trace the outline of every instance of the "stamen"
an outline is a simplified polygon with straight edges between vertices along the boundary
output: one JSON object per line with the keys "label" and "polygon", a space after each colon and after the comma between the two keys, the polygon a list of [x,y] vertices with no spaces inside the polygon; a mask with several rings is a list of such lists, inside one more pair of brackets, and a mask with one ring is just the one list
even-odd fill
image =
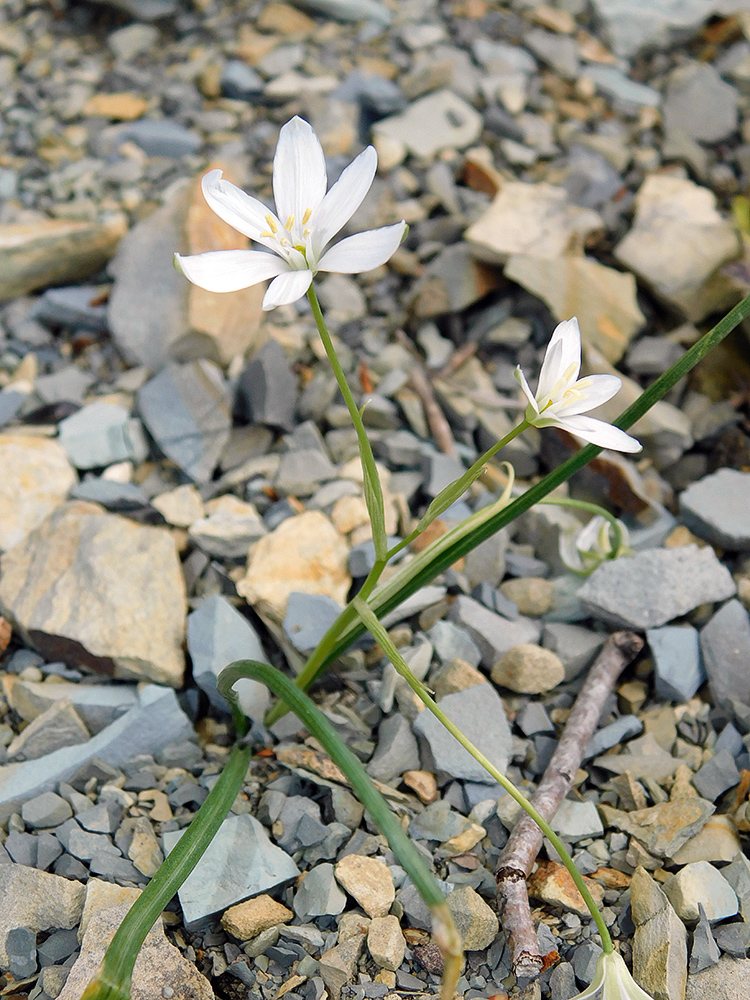
{"label": "stamen", "polygon": [[260,233],[261,238],[273,238],[274,234],[270,231],[265,231]]}
{"label": "stamen", "polygon": [[271,213],[267,213],[265,217],[272,235],[275,235],[278,231],[278,227]]}
{"label": "stamen", "polygon": [[280,244],[282,247],[289,246],[290,242],[286,237],[282,236],[281,236],[279,240]]}
{"label": "stamen", "polygon": [[312,212],[310,208],[307,208],[303,215],[302,222],[304,226],[309,220],[311,216]]}
{"label": "stamen", "polygon": [[303,231],[303,235],[305,238],[309,237],[311,231],[310,228],[305,228]]}
{"label": "stamen", "polygon": [[294,214],[290,214],[288,219],[284,228],[288,231],[291,232],[295,219]]}

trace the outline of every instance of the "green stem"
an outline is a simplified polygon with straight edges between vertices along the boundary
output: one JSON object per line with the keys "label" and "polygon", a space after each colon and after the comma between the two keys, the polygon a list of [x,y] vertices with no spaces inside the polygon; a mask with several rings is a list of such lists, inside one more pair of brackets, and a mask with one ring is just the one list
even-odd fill
{"label": "green stem", "polygon": [[612,550],[606,558],[611,559],[617,558],[623,546],[623,536],[622,527],[616,517],[604,507],[592,502],[571,498],[559,497],[561,498],[549,498],[539,501],[541,504],[561,506],[583,510],[601,516],[609,523],[610,533],[610,542],[612,546]]}
{"label": "green stem", "polygon": [[364,601],[355,598],[357,611],[363,623],[381,647],[397,671],[406,681],[428,709],[485,770],[491,775],[537,824],[556,849],[583,898],[596,924],[602,938],[603,950],[608,953],[614,950],[609,931],[591,894],[567,849],[559,837],[527,798],[466,736],[432,698],[422,683],[416,679],[385,629]]}

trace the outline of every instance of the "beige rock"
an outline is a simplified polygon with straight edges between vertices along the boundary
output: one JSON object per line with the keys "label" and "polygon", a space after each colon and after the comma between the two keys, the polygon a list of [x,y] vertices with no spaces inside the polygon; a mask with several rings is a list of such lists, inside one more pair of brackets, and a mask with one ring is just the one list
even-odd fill
{"label": "beige rock", "polygon": [[374,961],[380,968],[395,972],[401,964],[404,958],[406,943],[397,917],[393,915],[388,915],[383,917],[374,917],[370,925],[367,937],[367,947]]}
{"label": "beige rock", "polygon": [[598,349],[609,361],[616,362],[621,358],[634,335],[646,322],[637,302],[635,280],[633,276],[605,266],[588,257],[567,253],[553,258],[540,253],[515,253],[508,261],[504,270],[505,275],[545,301],[558,322],[577,315],[581,331],[582,342]]}
{"label": "beige rock", "polygon": [[[550,862],[539,862],[537,870],[528,878],[528,888],[530,897],[584,916],[589,914],[588,908],[568,871],[563,865]],[[603,888],[591,879],[583,878],[597,905],[601,905],[604,894]]]}
{"label": "beige rock", "polygon": [[83,910],[86,889],[82,883],[18,864],[0,864],[0,898],[2,902],[0,913],[0,965],[8,968],[7,937],[10,930],[24,926],[35,933],[55,928],[68,929],[75,927],[80,921]]}
{"label": "beige rock", "polygon": [[675,912],[664,893],[643,867],[636,869],[631,882],[631,902],[634,922],[636,927],[633,943],[633,974],[637,983],[657,1000],[680,1000],[684,997],[687,977],[687,933],[684,925]]}
{"label": "beige rock", "polygon": [[[165,994],[175,1000],[213,1000],[213,992],[207,979],[167,940],[160,920],[149,932],[136,959],[130,991],[131,1000],[152,1000]],[[98,910],[92,914],[81,944],[81,953],[71,970],[58,1000],[79,1000],[86,986],[96,974],[106,949],[129,909],[126,904]]]}
{"label": "beige rock", "polygon": [[446,857],[456,857],[469,851],[486,836],[486,829],[480,825],[472,822],[467,829],[458,834],[441,844],[439,849],[441,854]]}
{"label": "beige rock", "polygon": [[430,682],[437,698],[466,689],[473,686],[486,682],[486,678],[482,673],[465,661],[459,658],[454,658],[432,678]]}
{"label": "beige rock", "polygon": [[128,848],[127,855],[137,869],[149,878],[153,877],[163,861],[164,857],[151,825],[145,817],[139,817],[134,823],[132,840]]}
{"label": "beige rock", "polygon": [[619,829],[639,839],[649,853],[657,857],[672,857],[689,840],[701,830],[715,810],[715,805],[703,799],[695,798],[662,803],[648,808],[629,813],[604,805],[599,806],[605,826]]}
{"label": "beige rock", "polygon": [[163,516],[168,523],[176,527],[183,527],[187,528],[196,521],[204,517],[205,513],[203,502],[199,492],[193,484],[184,484],[170,491],[160,494],[152,499],[151,503]]}
{"label": "beige rock", "polygon": [[714,866],[705,860],[688,864],[664,882],[663,890],[680,918],[691,925],[699,920],[699,903],[703,906],[707,919],[712,922],[723,920],[736,915],[739,909],[739,902],[733,888]]}
{"label": "beige rock", "polygon": [[750,994],[750,959],[738,959],[722,954],[718,963],[705,969],[699,973],[688,976],[685,1000],[713,1000],[717,998],[724,1000],[745,1000]]}
{"label": "beige rock", "polygon": [[458,886],[446,898],[448,908],[467,951],[481,950],[491,945],[499,932],[499,923],[496,915],[471,886]]}
{"label": "beige rock", "polygon": [[98,505],[76,501],[63,504],[41,525],[1,558],[0,605],[3,614],[13,621],[25,639],[51,661],[62,660],[116,677],[143,678],[178,687],[182,684],[184,666],[185,586],[177,551],[168,530],[140,525],[126,518],[105,513]]}
{"label": "beige rock", "polygon": [[634,272],[668,303],[681,309],[688,319],[696,323],[712,312],[727,308],[741,297],[739,290],[728,278],[717,271],[721,265],[738,256],[740,249],[738,236],[732,224],[717,212],[715,196],[711,191],[684,177],[666,173],[654,173],[646,178],[637,195],[635,221],[630,231],[614,250],[616,259]]}
{"label": "beige rock", "polygon": [[335,877],[341,885],[362,907],[366,914],[372,917],[381,917],[387,914],[395,897],[395,890],[391,873],[383,862],[373,857],[354,855],[348,855],[335,865]]}
{"label": "beige rock", "polygon": [[331,513],[331,519],[337,530],[343,534],[347,534],[356,528],[369,523],[369,517],[366,502],[362,496],[351,495],[342,497],[334,504]]}
{"label": "beige rock", "polygon": [[497,270],[472,257],[470,249],[464,244],[449,245],[428,265],[423,276],[417,282],[409,302],[410,311],[416,319],[430,318],[450,312],[460,312],[496,288],[502,279]]}
{"label": "beige rock", "polygon": [[0,467],[3,471],[0,477],[0,550],[7,550],[22,540],[32,529],[36,527],[61,503],[77,480],[77,476],[63,448],[56,440],[26,435],[0,434]]}
{"label": "beige rock", "polygon": [[500,589],[502,593],[516,604],[521,614],[536,617],[542,616],[550,610],[554,598],[555,588],[551,581],[538,577],[521,578],[511,579],[501,584]]}
{"label": "beige rock", "polygon": [[495,683],[518,693],[533,694],[549,691],[562,682],[566,676],[562,662],[555,653],[532,643],[523,643],[513,647],[498,660],[492,668],[491,677]]}
{"label": "beige rock", "polygon": [[267,534],[267,530],[254,504],[243,501],[231,494],[227,494],[205,504],[207,517],[192,523],[188,532],[189,538],[208,554],[221,558],[236,558],[245,557],[251,544]]}
{"label": "beige rock", "polygon": [[227,932],[239,940],[249,940],[261,932],[292,920],[294,916],[293,912],[267,895],[263,894],[227,909],[222,916],[221,921],[222,925]]}
{"label": "beige rock", "polygon": [[476,110],[448,89],[436,91],[411,103],[405,112],[378,121],[373,128],[373,133],[376,138],[383,136],[401,143],[414,155],[426,159],[431,159],[444,149],[463,149],[475,142],[480,136],[482,129],[482,119]]}
{"label": "beige rock", "polygon": [[125,216],[118,215],[103,223],[48,219],[27,223],[0,225],[0,302],[52,285],[64,284],[84,279],[100,270],[113,254],[127,227]]}
{"label": "beige rock", "polygon": [[317,511],[308,511],[285,520],[272,532],[254,544],[250,552],[246,575],[237,585],[238,592],[252,605],[257,605],[279,623],[283,620],[289,595],[293,591],[329,595],[343,605],[352,582],[347,568],[348,545],[324,513]]}
{"label": "beige rock", "polygon": [[73,746],[86,742],[90,736],[88,729],[69,700],[62,700],[52,705],[26,726],[18,736],[13,739],[7,749],[9,761],[35,760],[64,747]]}
{"label": "beige rock", "polygon": [[148,99],[128,92],[121,93],[104,93],[94,94],[87,102],[83,109],[83,115],[93,117],[103,117],[115,120],[125,121],[133,120],[141,117],[148,107]]}
{"label": "beige rock", "polygon": [[432,772],[421,770],[413,770],[404,772],[402,779],[405,785],[413,790],[423,804],[429,804],[433,802],[437,799],[438,794],[436,777]]}
{"label": "beige rock", "polygon": [[320,974],[329,992],[331,1000],[338,1000],[343,986],[352,981],[356,973],[358,960],[363,947],[363,938],[361,934],[353,935],[322,954],[319,960],[319,966]]}
{"label": "beige rock", "polygon": [[723,815],[715,815],[710,818],[702,829],[679,849],[670,860],[676,865],[683,865],[698,861],[719,862],[731,862],[742,850],[736,828],[729,816]]}
{"label": "beige rock", "polygon": [[91,918],[94,913],[100,910],[128,904],[128,908],[139,897],[142,891],[140,888],[121,886],[91,876],[86,884],[85,901],[79,927],[78,936],[79,942],[83,939]]}
{"label": "beige rock", "polygon": [[573,244],[580,244],[591,232],[603,228],[603,221],[598,213],[572,204],[564,188],[545,183],[531,184],[519,182],[506,182],[500,189],[489,207],[464,234],[477,258],[493,263],[505,263],[515,253],[537,258],[557,259],[566,253]]}

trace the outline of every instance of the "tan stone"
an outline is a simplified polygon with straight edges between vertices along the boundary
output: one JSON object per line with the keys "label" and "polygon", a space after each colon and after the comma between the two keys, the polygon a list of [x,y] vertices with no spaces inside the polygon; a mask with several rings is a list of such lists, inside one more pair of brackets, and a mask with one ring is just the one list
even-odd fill
{"label": "tan stone", "polygon": [[0,897],[2,904],[0,915],[0,963],[4,968],[8,967],[7,937],[10,930],[23,926],[35,933],[50,930],[54,928],[67,929],[73,928],[79,923],[83,909],[86,889],[82,883],[49,873],[38,871],[22,864],[0,864]]}
{"label": "tan stone", "polygon": [[470,951],[485,949],[495,940],[499,930],[499,923],[496,914],[471,886],[459,886],[446,896],[447,905],[458,931],[461,936],[465,950]]}
{"label": "tan stone", "polygon": [[682,865],[698,861],[721,862],[731,862],[741,850],[741,845],[736,828],[729,816],[717,815],[711,817],[700,832],[691,838],[672,856],[671,861],[675,864]]}
{"label": "tan stone", "polygon": [[41,437],[0,433],[0,467],[3,471],[0,477],[0,550],[7,550],[22,540],[32,529],[36,527],[61,503],[77,480],[77,475],[58,441]]}
{"label": "tan stone", "polygon": [[664,893],[643,867],[636,869],[631,882],[631,902],[634,922],[636,927],[633,943],[633,972],[635,980],[657,1000],[680,1000],[684,997],[687,977],[687,933],[684,925],[675,912]]}
{"label": "tan stone", "polygon": [[689,840],[701,830],[715,810],[714,804],[700,798],[695,798],[663,803],[644,809],[629,813],[604,805],[599,806],[605,826],[619,829],[640,840],[650,854],[660,858],[671,857]]}
{"label": "tan stone", "polygon": [[465,661],[459,658],[454,658],[431,680],[431,684],[438,699],[448,694],[455,693],[486,682],[486,678],[482,673]]}
{"label": "tan stone", "polygon": [[205,514],[203,502],[199,492],[193,484],[184,484],[170,491],[160,494],[152,499],[151,503],[162,515],[168,523],[176,527],[188,527],[197,520],[203,518]]}
{"label": "tan stone", "polygon": [[306,35],[315,28],[315,22],[300,11],[288,4],[272,0],[263,7],[255,25],[263,31],[274,32],[284,35]]}
{"label": "tan stone", "polygon": [[4,615],[13,621],[24,638],[50,661],[63,660],[115,677],[144,678],[179,688],[183,678],[186,599],[184,579],[173,540],[165,529],[140,525],[126,518],[106,513],[98,505],[74,500],[61,506],[0,560],[0,606]]}
{"label": "tan stone", "polygon": [[516,604],[521,614],[536,617],[545,615],[552,605],[554,597],[554,586],[551,581],[538,577],[527,577],[508,580],[500,585],[501,592]]}
{"label": "tan stone", "polygon": [[84,743],[90,738],[90,733],[69,699],[63,699],[54,703],[26,726],[12,741],[7,749],[8,760],[35,760],[59,749]]}
{"label": "tan stone", "polygon": [[429,804],[435,801],[438,795],[437,782],[434,774],[428,771],[422,770],[412,770],[404,772],[402,779],[405,785],[413,790],[420,800],[425,804]]}
{"label": "tan stone", "polygon": [[224,912],[221,919],[222,925],[227,932],[239,940],[249,940],[265,930],[288,922],[294,917],[294,913],[282,904],[264,894],[231,907]]}
{"label": "tan stone", "polygon": [[370,917],[381,917],[387,914],[395,898],[395,890],[391,873],[383,862],[376,858],[349,854],[335,865],[335,876],[341,885],[362,907]]}
{"label": "tan stone", "polygon": [[685,1000],[745,1000],[750,994],[750,959],[744,958],[738,959],[722,954],[717,964],[709,967],[696,974],[692,974],[688,977],[686,991],[684,996]]}
{"label": "tan stone", "polygon": [[148,108],[148,99],[128,92],[122,93],[103,93],[93,95],[87,102],[83,110],[83,116],[100,116],[115,120],[128,121],[140,118]]}
{"label": "tan stone", "polygon": [[112,255],[118,243],[126,232],[127,224],[124,216],[118,215],[102,223],[53,219],[38,220],[32,223],[19,223],[0,225],[0,302],[52,285],[65,284],[84,279],[99,271]]}
{"label": "tan stone", "polygon": [[358,959],[363,947],[363,935],[353,935],[322,954],[319,960],[320,974],[329,992],[331,1000],[339,1000],[342,987],[352,981],[356,972]]}
{"label": "tan stone", "polygon": [[145,817],[139,817],[134,821],[133,834],[131,842],[127,852],[128,857],[140,872],[150,878],[154,876],[165,858],[153,831],[151,825]]}
{"label": "tan stone", "polygon": [[495,683],[518,693],[533,694],[549,691],[562,682],[565,677],[564,667],[558,656],[551,651],[532,643],[522,643],[513,647],[498,660],[492,668],[491,677]]}
{"label": "tan stone", "polygon": [[[538,863],[538,869],[528,878],[528,888],[530,897],[552,905],[559,906],[566,910],[585,916],[589,914],[588,908],[568,871],[563,865],[548,861]],[[583,878],[597,905],[601,905],[604,894],[602,887],[591,879]]]}
{"label": "tan stone", "polygon": [[140,888],[121,886],[91,876],[85,885],[85,900],[78,933],[79,942],[83,939],[91,918],[94,913],[100,910],[122,905],[126,903],[130,906],[140,895],[142,891]]}
{"label": "tan stone", "polygon": [[340,498],[334,505],[331,512],[331,519],[334,525],[342,534],[346,534],[358,527],[365,524],[369,524],[369,517],[365,500],[360,496],[352,495]]}
{"label": "tan stone", "polygon": [[441,854],[447,857],[456,857],[469,851],[486,836],[486,829],[480,825],[472,822],[467,829],[446,841],[440,845],[440,850]]}
{"label": "tan stone", "polygon": [[383,917],[374,917],[370,925],[367,937],[367,947],[374,961],[380,968],[395,972],[401,964],[404,958],[406,943],[397,917],[393,915],[388,915]]}
{"label": "tan stone", "polygon": [[289,595],[294,591],[329,595],[343,605],[352,582],[347,568],[348,548],[346,542],[326,516],[320,511],[307,511],[299,515],[286,519],[272,532],[252,546],[248,560],[246,576],[237,584],[238,593],[278,622],[283,620]]}

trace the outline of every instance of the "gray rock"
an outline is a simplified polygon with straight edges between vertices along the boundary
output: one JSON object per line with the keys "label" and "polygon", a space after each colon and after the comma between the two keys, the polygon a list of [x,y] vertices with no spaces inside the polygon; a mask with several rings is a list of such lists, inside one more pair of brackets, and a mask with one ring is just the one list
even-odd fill
{"label": "gray rock", "polygon": [[9,931],[6,940],[6,948],[8,956],[7,971],[16,979],[21,980],[31,977],[37,970],[36,934],[26,927],[18,927]]}
{"label": "gray rock", "polygon": [[682,494],[680,500],[681,519],[695,534],[724,549],[750,551],[750,474],[736,469],[722,468],[689,486]]}
{"label": "gray rock", "polygon": [[32,835],[12,830],[9,834],[5,843],[5,849],[11,860],[17,864],[26,865],[30,867],[37,867],[38,853],[38,839]]}
{"label": "gray rock", "polygon": [[44,832],[37,837],[37,855],[35,867],[43,871],[48,870],[53,863],[59,858],[62,853],[62,847],[56,837],[52,833]]}
{"label": "gray rock", "polygon": [[558,34],[539,28],[533,28],[524,34],[524,46],[528,48],[558,74],[568,79],[577,79],[580,71],[578,56],[578,45],[572,37]]}
{"label": "gray rock", "polygon": [[744,959],[750,946],[750,925],[743,923],[729,923],[716,928],[716,942],[723,953],[735,958]]}
{"label": "gray rock", "polygon": [[26,825],[32,829],[40,829],[54,827],[59,825],[72,817],[73,813],[71,806],[62,797],[52,792],[46,792],[24,803],[21,812],[22,819]]}
{"label": "gray rock", "polygon": [[94,377],[89,373],[83,371],[74,365],[69,365],[64,368],[48,375],[39,376],[35,381],[34,388],[37,395],[46,403],[51,404],[61,402],[69,402],[82,404],[88,390],[94,381]]}
{"label": "gray rock", "polygon": [[74,486],[69,493],[70,499],[79,499],[97,503],[113,513],[123,513],[149,509],[149,499],[143,490],[138,486],[132,483],[121,483],[99,477],[88,478]]}
{"label": "gray rock", "polygon": [[386,6],[379,0],[296,0],[297,6],[314,13],[323,15],[344,22],[357,22],[363,20],[370,20],[385,27],[391,23],[392,15]]}
{"label": "gray rock", "polygon": [[669,74],[662,113],[667,140],[674,135],[684,135],[698,142],[715,143],[727,138],[738,129],[738,95],[736,90],[722,79],[713,65],[706,62],[687,62],[675,67]]}
{"label": "gray rock", "polygon": [[73,929],[54,931],[37,949],[39,963],[42,968],[60,963],[74,953],[78,948],[78,938],[77,931]]}
{"label": "gray rock", "polygon": [[189,129],[173,119],[167,118],[158,120],[143,118],[117,127],[113,137],[114,143],[117,147],[126,142],[132,142],[139,147],[149,156],[160,156],[177,159],[196,153],[202,145],[202,139],[199,133]]}
{"label": "gray rock", "polygon": [[[249,621],[223,595],[217,594],[205,599],[187,618],[187,644],[193,665],[193,678],[200,688],[205,691],[214,706],[224,711],[230,710],[228,704],[218,692],[216,685],[221,670],[236,660],[248,659],[266,663],[267,659],[258,635]],[[254,720],[261,721],[270,702],[269,690],[257,680],[243,678],[234,685],[243,712]]]}
{"label": "gray rock", "polygon": [[319,484],[335,479],[337,472],[336,468],[324,452],[318,449],[305,449],[286,452],[282,457],[274,483],[278,492],[284,495],[309,496],[315,493]]}
{"label": "gray rock", "polygon": [[149,684],[140,689],[138,704],[85,743],[77,746],[64,748],[37,760],[0,767],[0,821],[4,821],[27,800],[46,791],[52,791],[60,781],[67,781],[95,758],[117,767],[139,754],[154,754],[167,745],[189,737],[193,732],[191,724],[179,706],[175,693],[171,689]]}
{"label": "gray rock", "polygon": [[428,497],[434,498],[446,487],[462,476],[467,469],[458,458],[439,452],[429,451],[422,456],[423,490]]}
{"label": "gray rock", "polygon": [[13,688],[11,703],[14,710],[27,722],[33,720],[58,701],[69,700],[93,736],[127,711],[138,704],[138,697],[135,685],[111,685],[61,682],[53,684],[25,681],[19,678]]}
{"label": "gray rock", "polygon": [[590,576],[577,593],[582,606],[592,615],[618,627],[629,628],[651,628],[660,626],[706,602],[723,600],[734,595],[736,588],[730,573],[719,561],[713,549],[688,545],[680,548],[645,551],[630,557],[602,563]]}
{"label": "gray rock", "polygon": [[331,95],[332,99],[359,104],[378,118],[402,111],[406,105],[406,98],[396,83],[376,74],[368,74],[355,70],[347,75],[343,82]]}
{"label": "gray rock", "polygon": [[462,659],[477,669],[481,661],[481,652],[478,646],[468,634],[451,621],[440,620],[427,631],[427,635],[434,648],[435,653],[443,665],[456,658]]}
{"label": "gray rock", "polygon": [[397,430],[380,438],[377,442],[373,442],[373,450],[376,456],[382,458],[388,463],[389,467],[414,468],[420,467],[424,450],[424,444],[416,435],[406,430]]}
{"label": "gray rock", "polygon": [[577,625],[560,622],[551,622],[544,625],[542,633],[541,644],[557,654],[564,666],[566,680],[572,680],[592,663],[605,640],[606,636]]}
{"label": "gray rock", "polygon": [[700,28],[712,11],[717,9],[720,4],[706,0],[681,0],[677,3],[672,0],[600,0],[594,0],[595,11],[603,21],[605,32],[617,56],[632,57],[642,48],[664,48],[675,37],[688,37]]}
{"label": "gray rock", "polygon": [[647,630],[647,638],[654,658],[656,690],[660,698],[681,703],[689,701],[697,691],[706,678],[700,654],[699,636],[697,630],[687,624],[683,626],[670,626]]}
{"label": "gray rock", "polygon": [[316,647],[328,629],[338,617],[343,609],[334,599],[324,594],[311,594],[300,592],[292,592],[289,596],[286,612],[282,625],[285,634],[294,647],[303,653],[309,653]]}
{"label": "gray rock", "polygon": [[475,109],[451,91],[443,88],[414,102],[401,114],[384,119],[373,126],[376,140],[379,134],[403,144],[414,156],[431,160],[443,149],[462,149],[472,144],[480,135],[482,128],[482,119]]}
{"label": "gray rock", "polygon": [[529,699],[516,715],[515,723],[527,737],[540,733],[555,733],[555,728],[543,704],[539,701]]}
{"label": "gray rock", "polygon": [[599,90],[606,96],[636,107],[660,107],[662,100],[661,92],[651,87],[633,80],[617,67],[592,63],[586,66],[585,75],[594,82]]}
{"label": "gray rock", "polygon": [[317,916],[336,915],[343,912],[346,905],[346,896],[336,881],[332,864],[324,863],[318,865],[306,874],[295,894],[292,906],[297,916],[303,922]]}
{"label": "gray rock", "polygon": [[85,887],[80,883],[18,864],[0,864],[0,896],[3,900],[3,906],[0,912],[0,968],[7,970],[9,966],[9,957],[7,943],[9,933],[20,927],[27,929],[32,935],[55,928],[66,929],[76,927],[81,918],[85,896]]}
{"label": "gray rock", "polygon": [[560,962],[552,970],[550,977],[550,987],[552,991],[552,995],[558,1000],[572,1000],[579,991],[576,982],[573,966],[568,962]]}
{"label": "gray rock", "polygon": [[[445,696],[440,702],[440,706],[472,742],[503,772],[507,766],[512,752],[512,739],[501,697],[490,684],[485,683]],[[423,765],[429,769],[444,772],[452,777],[488,784],[493,781],[491,777],[429,711],[423,711],[412,725],[421,743]]]}
{"label": "gray rock", "polygon": [[420,761],[416,738],[407,719],[398,713],[384,718],[379,727],[375,752],[367,765],[367,772],[374,778],[390,785],[406,771],[420,769]]}
{"label": "gray rock", "polygon": [[97,875],[108,881],[142,884],[148,881],[131,861],[109,850],[96,850],[88,863],[89,870],[92,875]]}
{"label": "gray rock", "polygon": [[[351,576],[355,578],[365,578],[375,564],[375,548],[373,540],[369,539],[351,546],[348,559],[348,566]],[[389,548],[394,546],[401,539],[393,536],[387,536],[387,544]],[[398,563],[398,557],[393,561]]]}
{"label": "gray rock", "polygon": [[684,925],[677,915],[664,892],[643,868],[637,868],[631,883],[631,902],[635,933],[633,943],[633,971],[635,980],[652,995],[667,998],[684,996],[687,973],[687,934]]}
{"label": "gray rock", "polygon": [[104,800],[79,813],[76,818],[80,826],[86,831],[94,833],[114,834],[118,828],[124,812],[124,808],[116,802],[111,800]]}
{"label": "gray rock", "polygon": [[722,874],[735,891],[739,901],[741,916],[746,923],[750,923],[750,861],[743,853],[738,853],[731,863],[722,869]]}
{"label": "gray rock", "polygon": [[663,883],[663,890],[677,913],[686,922],[696,922],[699,918],[699,903],[705,911],[707,919],[712,923],[735,915],[738,911],[738,899],[733,889],[716,868],[707,861],[689,863]]}
{"label": "gray rock", "polygon": [[594,801],[579,802],[565,798],[558,808],[551,822],[553,830],[566,841],[574,842],[585,839],[601,837],[605,832]]}
{"label": "gray rock", "polygon": [[[246,898],[263,893],[292,881],[299,875],[299,870],[291,858],[282,850],[271,843],[261,824],[247,813],[226,818],[212,842],[178,892],[186,927],[191,929],[207,918]],[[163,841],[165,856],[169,854],[185,831],[172,831],[164,834]]]}
{"label": "gray rock", "polygon": [[293,795],[286,798],[276,821],[280,826],[274,828],[274,836],[279,846],[289,854],[324,841],[328,829],[321,823],[320,805],[301,795]]}
{"label": "gray rock", "polygon": [[138,391],[138,406],[146,426],[163,452],[177,464],[194,481],[201,483],[209,480],[229,439],[231,420],[229,395],[220,369],[211,362],[203,359],[183,364],[170,364]]}
{"label": "gray rock", "polygon": [[633,715],[623,715],[612,723],[598,730],[591,738],[586,748],[583,760],[587,760],[597,756],[619,743],[638,735],[643,731],[644,726],[640,719]]}
{"label": "gray rock", "polygon": [[602,951],[601,947],[593,941],[588,940],[582,943],[574,952],[572,963],[576,978],[581,982],[590,983],[594,977],[597,963]]}
{"label": "gray rock", "polygon": [[159,31],[155,26],[134,23],[111,32],[107,38],[107,44],[118,59],[128,62],[137,56],[147,52],[156,44],[159,38]]}
{"label": "gray rock", "polygon": [[750,658],[750,615],[738,600],[731,600],[718,610],[703,628],[700,636],[702,656],[712,695],[717,706],[730,710],[738,704],[746,706],[750,705],[750,671],[746,668]]}
{"label": "gray rock", "polygon": [[700,918],[693,932],[693,938],[690,956],[689,971],[691,975],[699,972],[706,968],[716,964],[719,960],[721,953],[711,929],[711,925],[706,916],[703,906],[700,902],[698,906]]}
{"label": "gray rock", "polygon": [[0,427],[10,422],[19,411],[26,400],[26,395],[11,389],[6,389],[0,392]]}
{"label": "gray rock", "polygon": [[[396,901],[401,904],[409,927],[426,930],[432,930],[432,920],[430,912],[416,886],[407,879],[402,887],[397,892]],[[455,889],[454,884],[436,879],[437,885],[442,892],[446,896]]]}
{"label": "gray rock", "polygon": [[262,95],[264,88],[264,80],[247,63],[239,59],[231,59],[226,62],[221,75],[220,85],[223,96],[231,99],[250,101]]}
{"label": "gray rock", "polygon": [[716,801],[725,791],[736,786],[740,781],[741,775],[730,752],[726,749],[720,750],[695,773],[692,779],[694,785],[702,797],[711,801]]}
{"label": "gray rock", "polygon": [[94,834],[82,829],[77,820],[73,818],[66,821],[56,829],[55,835],[68,853],[82,861],[89,861],[99,852],[104,851],[118,855],[119,851],[114,845],[110,836],[102,834]]}
{"label": "gray rock", "polygon": [[249,423],[261,423],[287,431],[292,431],[297,400],[297,383],[284,350],[276,340],[271,339],[258,350],[242,373],[238,384],[236,405],[239,412]]}
{"label": "gray rock", "polygon": [[79,285],[47,289],[34,304],[29,316],[49,325],[101,333],[107,331],[106,306],[101,302],[103,290],[102,286],[88,285]]}
{"label": "gray rock", "polygon": [[722,956],[716,964],[688,978],[685,1000],[706,1000],[716,998],[724,1000],[744,1000],[750,994],[750,959],[736,959],[729,956]]}
{"label": "gray rock", "polygon": [[449,619],[467,631],[481,651],[483,665],[487,668],[491,668],[497,660],[512,647],[524,643],[535,643],[540,639],[541,627],[537,621],[521,616],[515,621],[510,621],[489,610],[472,598],[464,595],[459,595],[451,607],[449,614]]}
{"label": "gray rock", "polygon": [[29,761],[39,759],[63,748],[84,744],[89,738],[89,732],[71,704],[62,700],[54,704],[34,720],[9,744],[7,752],[9,761]]}
{"label": "gray rock", "polygon": [[436,604],[444,598],[447,592],[445,587],[432,584],[422,587],[405,600],[395,609],[382,617],[382,624],[387,628],[404,620],[420,613],[424,610]]}

